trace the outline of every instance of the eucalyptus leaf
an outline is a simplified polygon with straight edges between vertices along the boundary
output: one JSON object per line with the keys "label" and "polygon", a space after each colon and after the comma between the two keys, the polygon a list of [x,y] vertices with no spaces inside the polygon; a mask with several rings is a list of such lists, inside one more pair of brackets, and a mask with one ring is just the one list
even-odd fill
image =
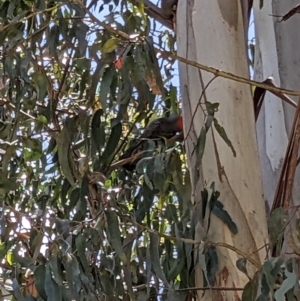
{"label": "eucalyptus leaf", "polygon": [[216,118],[214,118],[213,121],[214,122],[214,126],[217,131],[224,141],[231,149],[234,157],[236,157],[236,152],[233,146],[226,133],[224,128],[219,124]]}
{"label": "eucalyptus leaf", "polygon": [[58,286],[53,280],[51,274],[51,270],[49,265],[46,265],[45,282],[45,290],[47,297],[47,301],[62,301],[62,295],[60,290]]}
{"label": "eucalyptus leaf", "polygon": [[117,38],[112,38],[108,40],[107,40],[103,46],[102,48],[102,52],[104,53],[108,53],[113,51],[117,48],[119,43],[120,43],[121,40]]}
{"label": "eucalyptus leaf", "polygon": [[151,232],[149,233],[150,239],[150,256],[152,265],[154,270],[156,274],[165,284],[165,285],[169,286],[169,284],[163,271],[161,267],[160,261],[159,248],[159,238],[156,233]]}
{"label": "eucalyptus leaf", "polygon": [[218,200],[217,200],[213,208],[212,212],[218,217],[227,225],[229,229],[233,234],[237,234],[238,230],[237,225],[235,224],[230,216],[227,211],[223,209],[224,207],[224,205]]}
{"label": "eucalyptus leaf", "polygon": [[15,277],[12,281],[12,284],[13,294],[17,301],[23,301],[24,299],[21,291],[20,286],[16,278]]}
{"label": "eucalyptus leaf", "polygon": [[281,285],[280,288],[275,291],[274,296],[275,300],[278,301],[284,301],[285,299],[285,294],[295,286],[298,280],[298,276],[294,273],[291,273],[287,271],[285,271],[286,278]]}
{"label": "eucalyptus leaf", "polygon": [[197,162],[196,164],[198,167],[201,163],[201,162],[204,152],[206,141],[206,132],[207,132],[205,127],[204,125],[201,129],[200,135],[199,135],[195,149],[197,158],[196,161]]}
{"label": "eucalyptus leaf", "polygon": [[123,248],[121,240],[121,235],[119,227],[119,222],[117,217],[116,212],[115,212],[111,210],[107,210],[106,209],[105,214],[107,221],[107,225],[108,225],[107,229],[109,240],[109,241],[121,260],[124,264],[127,264],[128,260]]}
{"label": "eucalyptus leaf", "polygon": [[35,270],[34,273],[35,283],[35,287],[37,290],[40,296],[45,300],[47,299],[47,297],[45,289],[45,282],[46,270],[45,265],[38,265]]}

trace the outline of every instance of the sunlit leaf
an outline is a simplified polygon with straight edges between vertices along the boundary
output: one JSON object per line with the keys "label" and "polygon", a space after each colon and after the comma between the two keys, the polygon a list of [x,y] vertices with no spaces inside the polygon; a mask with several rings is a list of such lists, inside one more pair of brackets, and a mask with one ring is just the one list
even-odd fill
{"label": "sunlit leaf", "polygon": [[120,43],[121,40],[117,38],[112,38],[110,39],[103,45],[102,50],[103,53],[108,53],[113,51],[117,48],[119,43]]}
{"label": "sunlit leaf", "polygon": [[87,274],[90,273],[90,268],[88,262],[86,258],[86,254],[85,251],[87,247],[86,244],[86,239],[87,239],[84,234],[78,234],[75,240],[77,250],[80,261],[85,270]]}

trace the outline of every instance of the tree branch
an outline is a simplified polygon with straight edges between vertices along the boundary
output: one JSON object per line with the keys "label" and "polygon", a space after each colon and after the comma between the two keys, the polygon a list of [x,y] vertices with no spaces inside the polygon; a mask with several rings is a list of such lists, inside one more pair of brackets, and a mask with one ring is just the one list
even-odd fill
{"label": "tree branch", "polygon": [[[179,61],[185,64],[205,71],[224,78],[238,82],[251,85],[258,87],[263,88],[274,93],[278,93],[296,96],[300,96],[300,91],[294,91],[286,89],[281,88],[277,88],[261,82],[256,81],[243,77],[224,71],[220,70],[216,68],[207,66],[194,61],[192,61],[183,57],[178,56],[175,52],[169,52],[165,51],[155,48],[154,51],[164,58],[171,58]],[[92,21],[93,21],[110,32],[115,34],[125,39],[126,40],[130,40],[129,35],[122,31],[114,29],[109,25],[99,20],[90,12],[86,10],[86,12],[90,17]]]}
{"label": "tree branch", "polygon": [[233,287],[190,287],[186,288],[180,289],[175,290],[178,292],[183,291],[198,291],[196,290],[204,291],[208,290],[221,291],[243,291],[244,289],[245,288]]}

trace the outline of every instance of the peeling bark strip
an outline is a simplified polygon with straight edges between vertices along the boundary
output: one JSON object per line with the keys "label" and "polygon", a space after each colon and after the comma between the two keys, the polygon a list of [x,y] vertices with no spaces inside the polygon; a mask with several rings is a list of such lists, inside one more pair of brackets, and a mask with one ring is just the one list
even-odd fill
{"label": "peeling bark strip", "polygon": [[297,165],[300,140],[300,100],[298,100],[298,106],[296,111],[292,130],[290,135],[289,142],[284,160],[282,169],[277,186],[273,204],[272,211],[277,208],[282,207],[287,211],[290,206],[293,186],[294,184],[295,173]]}
{"label": "peeling bark strip", "polygon": [[[268,203],[270,208],[274,209],[281,206],[291,207],[288,211],[288,223],[284,235],[284,241],[281,252],[292,254],[300,249],[300,244],[296,234],[297,233],[295,221],[299,218],[299,212],[294,210],[298,207],[300,203],[299,199],[300,189],[300,170],[299,166],[293,171],[295,162],[292,161],[293,151],[297,149],[295,121],[295,110],[288,105],[275,100],[271,94],[267,92],[257,123],[257,134],[263,178],[264,194],[265,198]],[[255,80],[261,80],[271,75],[278,86],[284,86],[290,89],[299,89],[300,66],[299,55],[300,48],[298,43],[299,39],[300,16],[295,14],[299,8],[299,1],[291,0],[282,1],[278,0],[273,1],[264,1],[264,5],[261,9],[258,2],[254,2],[254,19],[256,28],[255,71]],[[292,180],[292,173],[295,173],[293,180],[292,194],[290,194],[287,182]],[[288,22],[280,22],[271,16],[283,17],[281,18]],[[299,97],[293,99],[296,103]]]}
{"label": "peeling bark strip", "polygon": [[[183,109],[184,131],[189,130],[191,117],[195,115],[191,129],[186,141],[186,148],[188,159],[188,163],[192,186],[193,213],[195,225],[195,240],[208,240],[214,243],[220,242],[233,246],[234,250],[239,250],[238,254],[247,254],[256,265],[246,266],[250,277],[257,271],[265,257],[265,249],[257,250],[267,242],[267,229],[264,202],[262,196],[262,186],[255,130],[255,123],[253,111],[253,101],[249,87],[235,81],[230,81],[218,77],[208,85],[212,78],[221,70],[226,70],[231,74],[235,74],[248,80],[249,74],[246,51],[246,41],[242,9],[240,1],[228,1],[228,9],[218,0],[199,0],[197,1],[179,1],[177,9],[177,37],[182,98],[183,102]],[[238,287],[244,287],[249,279],[236,266],[239,255],[231,249],[216,246],[216,252],[218,264],[215,276],[217,284],[213,286]],[[210,129],[206,134],[206,139],[202,162],[197,166],[197,152],[193,152],[204,123],[206,116],[202,110],[195,111],[198,105],[199,97],[205,88],[203,100],[213,103],[219,102],[219,110],[214,114],[218,122],[225,130],[236,152],[235,158],[231,150],[217,132]],[[213,181],[220,194],[219,199],[239,230],[235,235],[230,231],[225,223],[214,215],[210,215],[210,225],[207,235],[208,221],[207,215],[203,215],[203,207],[201,193],[204,185],[209,188]],[[194,259],[199,263],[196,267],[196,286],[201,288],[204,281],[202,271],[211,280],[214,275],[209,275],[207,265],[203,262],[204,250],[195,246],[195,254]],[[223,291],[222,296],[224,300],[234,300],[241,296],[241,292]],[[209,70],[198,70],[198,62],[210,66],[214,66],[217,71],[212,75]],[[212,300],[213,296],[211,291],[206,291],[204,297],[201,291],[197,300]],[[192,67],[185,64],[186,60],[195,62]]]}

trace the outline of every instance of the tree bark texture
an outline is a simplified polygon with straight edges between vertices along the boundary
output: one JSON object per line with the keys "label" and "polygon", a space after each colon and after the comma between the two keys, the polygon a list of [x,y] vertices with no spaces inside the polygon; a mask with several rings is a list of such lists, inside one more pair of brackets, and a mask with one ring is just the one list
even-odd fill
{"label": "tree bark texture", "polygon": [[[224,128],[236,151],[236,158],[213,127],[207,133],[206,144],[201,166],[196,166],[196,153],[194,149],[204,121],[204,114],[199,107],[192,121],[201,93],[214,75],[180,63],[180,82],[183,107],[184,130],[186,139],[186,148],[192,187],[191,199],[194,207],[193,212],[195,224],[195,240],[206,240],[214,242],[224,242],[251,256],[255,261],[261,264],[265,257],[265,249],[255,252],[267,242],[267,230],[257,144],[251,92],[249,86],[222,78],[217,78],[206,88],[204,100],[220,103],[219,110],[215,116]],[[249,72],[246,53],[246,45],[242,3],[246,1],[226,0],[195,1],[189,0],[182,0],[178,2],[177,13],[177,33],[178,55],[243,77],[249,77]],[[211,222],[207,239],[205,237],[207,221],[201,219],[202,213],[201,191],[205,184],[208,188],[213,181],[216,185],[216,189],[221,193],[219,200],[223,203],[224,207],[238,227],[238,233],[234,235],[222,221],[212,214]],[[236,268],[236,262],[241,256],[226,248],[217,247],[217,253],[219,261],[218,270],[216,274],[216,286],[237,287],[243,287],[248,281],[247,277]],[[219,297],[225,300],[233,300],[240,292],[214,292],[215,296],[206,290],[204,297],[209,301],[213,297]],[[200,266],[196,265],[196,286],[203,286],[203,278]],[[247,264],[248,271],[251,276],[256,270],[253,265]],[[198,300],[202,299],[202,292],[198,293]],[[187,132],[192,122],[191,132]]]}
{"label": "tree bark texture", "polygon": [[[272,75],[277,86],[293,90],[299,90],[300,76],[300,58],[299,54],[300,50],[300,20],[299,15],[295,15],[286,21],[279,22],[281,18],[272,16],[282,16],[299,3],[297,0],[290,0],[282,1],[278,0],[264,1],[262,9],[259,6],[259,0],[254,2],[255,39],[256,37],[255,60],[255,80],[263,80]],[[265,199],[271,208],[273,201],[276,188],[286,150],[295,112],[294,108],[280,100],[270,93],[266,93],[265,99],[256,125],[262,174]],[[292,220],[286,229],[283,251],[293,252],[293,248],[300,252],[300,246],[299,241],[296,236],[296,231],[293,231],[295,224]],[[299,195],[300,193],[300,171],[297,167],[291,203],[291,206],[295,206],[300,205]],[[293,220],[300,218],[298,211],[294,215],[294,208],[288,213],[293,216]],[[297,102],[297,96],[292,99]]]}

